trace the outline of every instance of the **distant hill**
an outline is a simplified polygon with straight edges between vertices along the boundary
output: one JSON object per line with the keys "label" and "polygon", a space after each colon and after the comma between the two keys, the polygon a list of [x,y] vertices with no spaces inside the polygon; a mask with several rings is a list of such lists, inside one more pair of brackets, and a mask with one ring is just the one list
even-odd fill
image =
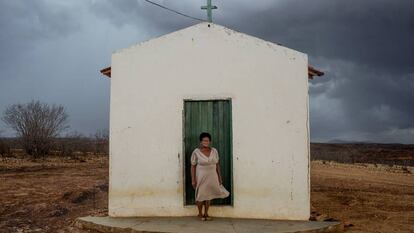
{"label": "distant hill", "polygon": [[337,139],[333,139],[329,141],[326,143],[338,144],[342,144],[346,143],[345,144],[349,143],[356,144],[370,144],[375,142],[369,141],[355,141],[347,140]]}
{"label": "distant hill", "polygon": [[317,142],[311,141],[311,143],[331,144],[365,144],[382,145],[414,145],[414,144],[409,144],[390,142],[382,142],[364,141],[349,140],[337,139],[333,139],[326,142]]}
{"label": "distant hill", "polygon": [[328,143],[311,143],[310,153],[312,160],[320,160],[333,161],[345,163],[362,163],[385,164],[393,165],[414,166],[414,144],[382,143],[356,142],[345,142],[342,140],[333,140]]}

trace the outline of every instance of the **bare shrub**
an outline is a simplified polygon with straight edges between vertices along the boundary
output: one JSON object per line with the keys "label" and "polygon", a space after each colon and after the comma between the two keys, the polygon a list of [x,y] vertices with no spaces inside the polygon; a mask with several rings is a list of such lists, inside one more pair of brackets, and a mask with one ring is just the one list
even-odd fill
{"label": "bare shrub", "polygon": [[95,140],[95,153],[98,154],[108,154],[109,152],[109,130],[107,129],[98,129],[95,134],[94,136]]}
{"label": "bare shrub", "polygon": [[1,139],[0,140],[0,156],[5,156],[10,154],[10,147],[7,143],[7,142]]}
{"label": "bare shrub", "polygon": [[63,106],[61,105],[56,105],[50,106],[46,103],[42,103],[39,101],[32,100],[31,102],[24,104],[14,104],[7,107],[3,114],[2,119],[6,124],[15,131],[20,140],[22,146],[26,153],[36,158],[40,156],[47,155],[53,144],[53,139],[59,135],[63,131],[68,128],[67,121],[68,117]]}
{"label": "bare shrub", "polygon": [[93,150],[93,142],[91,142],[91,139],[85,136],[81,133],[77,131],[71,131],[73,132],[68,132],[64,137],[60,139],[60,143],[58,143],[57,149],[60,151],[62,156],[76,157],[78,155],[86,155],[88,151],[89,152]]}
{"label": "bare shrub", "polygon": [[7,141],[3,139],[2,134],[2,132],[4,131],[0,130],[0,156],[5,156],[10,154],[10,146],[8,142],[7,144]]}
{"label": "bare shrub", "polygon": [[61,137],[55,139],[55,144],[53,148],[53,152],[58,155],[68,157],[76,158],[80,158],[79,156],[103,154],[107,156],[108,152],[109,132],[105,129],[97,130],[95,134],[91,134],[87,136],[77,131],[72,131],[67,133]]}

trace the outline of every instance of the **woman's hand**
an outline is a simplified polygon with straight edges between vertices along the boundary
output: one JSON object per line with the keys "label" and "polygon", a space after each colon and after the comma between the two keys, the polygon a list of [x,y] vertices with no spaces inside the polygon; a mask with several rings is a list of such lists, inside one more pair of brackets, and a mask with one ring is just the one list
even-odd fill
{"label": "woman's hand", "polygon": [[191,175],[192,185],[195,190],[197,185],[196,178],[196,165],[192,165],[191,168]]}
{"label": "woman's hand", "polygon": [[222,179],[220,169],[220,164],[218,161],[216,165],[216,170],[219,184],[221,185],[222,183]]}

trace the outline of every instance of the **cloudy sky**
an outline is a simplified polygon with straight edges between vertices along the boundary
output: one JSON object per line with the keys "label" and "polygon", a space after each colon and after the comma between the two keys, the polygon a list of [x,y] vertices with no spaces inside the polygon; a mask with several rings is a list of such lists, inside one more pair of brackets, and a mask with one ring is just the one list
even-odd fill
{"label": "cloudy sky", "polygon": [[[414,143],[414,0],[264,0],[260,1],[240,0],[212,0],[220,8],[214,11],[214,22],[239,31],[307,53],[311,64],[326,72],[326,76],[310,81],[311,125],[311,141],[322,142],[333,140]],[[28,102],[33,99],[52,104],[63,104],[69,114],[71,130],[88,135],[99,129],[109,128],[109,94],[110,80],[100,75],[99,70],[110,65],[110,54],[115,50],[192,25],[198,22],[164,10],[140,0],[0,0],[0,109],[1,113],[10,104]],[[152,0],[194,17],[205,18],[205,13],[199,7],[205,4],[205,0]],[[13,136],[12,132],[0,122],[0,128],[5,136]]]}

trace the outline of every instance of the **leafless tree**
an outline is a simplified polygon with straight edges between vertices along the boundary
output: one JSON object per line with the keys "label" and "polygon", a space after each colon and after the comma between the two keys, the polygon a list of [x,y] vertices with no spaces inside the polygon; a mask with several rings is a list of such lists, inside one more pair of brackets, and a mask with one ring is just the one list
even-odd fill
{"label": "leafless tree", "polygon": [[14,130],[19,138],[21,143],[27,154],[36,157],[46,155],[49,151],[53,143],[53,139],[59,135],[63,131],[70,127],[67,125],[68,117],[65,111],[65,108],[61,105],[55,105],[51,106],[46,103],[42,103],[39,101],[32,100],[31,102],[24,104],[17,104],[9,105],[3,113],[2,120],[10,127]]}
{"label": "leafless tree", "polygon": [[108,154],[109,140],[109,130],[107,129],[98,129],[95,134],[94,136],[95,138],[95,153],[101,154],[100,153]]}

